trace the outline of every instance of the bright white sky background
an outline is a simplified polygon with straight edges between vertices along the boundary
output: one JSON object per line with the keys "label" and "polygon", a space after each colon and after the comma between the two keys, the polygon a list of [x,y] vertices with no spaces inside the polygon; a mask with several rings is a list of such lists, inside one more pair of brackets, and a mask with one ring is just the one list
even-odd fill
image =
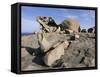
{"label": "bright white sky background", "polygon": [[39,16],[50,16],[54,19],[57,24],[59,24],[64,20],[68,18],[73,18],[79,21],[80,23],[81,28],[83,28],[87,29],[91,27],[95,26],[95,11],[93,10],[87,10],[73,9],[65,9],[59,8],[61,9],[55,8],[50,8],[36,7],[26,6],[22,6],[21,9],[21,17],[22,15],[21,19],[21,23],[22,21],[21,26],[22,26],[21,31],[23,33],[31,33],[35,31],[35,32],[39,31],[40,26],[39,25],[37,21],[36,22],[36,17]]}

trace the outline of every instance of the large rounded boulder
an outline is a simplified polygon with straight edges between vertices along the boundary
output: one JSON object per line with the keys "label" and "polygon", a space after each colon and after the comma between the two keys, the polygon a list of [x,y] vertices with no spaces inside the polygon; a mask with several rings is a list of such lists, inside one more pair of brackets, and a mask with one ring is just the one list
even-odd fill
{"label": "large rounded boulder", "polygon": [[61,25],[64,30],[68,29],[76,32],[80,32],[80,25],[78,21],[74,19],[70,18],[65,20],[61,23]]}

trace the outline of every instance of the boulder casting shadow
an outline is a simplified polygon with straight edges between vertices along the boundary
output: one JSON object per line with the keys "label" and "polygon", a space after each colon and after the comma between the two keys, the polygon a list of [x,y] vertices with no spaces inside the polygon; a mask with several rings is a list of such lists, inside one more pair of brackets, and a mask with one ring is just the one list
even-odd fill
{"label": "boulder casting shadow", "polygon": [[33,55],[36,56],[42,53],[39,51],[41,51],[40,47],[38,48],[34,48],[22,46],[22,48],[25,48],[29,54],[33,56]]}
{"label": "boulder casting shadow", "polygon": [[42,59],[43,55],[43,53],[41,53],[41,50],[39,46],[39,48],[35,48],[27,47],[26,48],[25,46],[21,48],[25,48],[27,51],[31,56],[35,56],[36,57],[32,59],[32,62],[38,64],[39,65],[46,66],[43,61]]}

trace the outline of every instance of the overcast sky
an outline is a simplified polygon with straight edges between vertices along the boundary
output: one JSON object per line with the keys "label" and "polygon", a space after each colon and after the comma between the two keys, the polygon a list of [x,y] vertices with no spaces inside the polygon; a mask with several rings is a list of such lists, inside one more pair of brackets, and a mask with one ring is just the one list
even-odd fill
{"label": "overcast sky", "polygon": [[39,31],[40,26],[39,25],[37,21],[36,22],[36,17],[39,16],[49,16],[53,18],[57,24],[59,24],[64,20],[68,18],[73,18],[79,21],[81,28],[85,28],[87,29],[91,27],[95,26],[95,11],[93,10],[86,10],[72,9],[65,9],[59,8],[61,9],[55,8],[50,8],[36,7],[26,6],[22,6],[21,9],[21,17],[22,15],[21,19],[21,23],[22,21],[21,26],[22,26],[21,31],[23,33],[31,33],[35,31],[37,31],[35,32]]}

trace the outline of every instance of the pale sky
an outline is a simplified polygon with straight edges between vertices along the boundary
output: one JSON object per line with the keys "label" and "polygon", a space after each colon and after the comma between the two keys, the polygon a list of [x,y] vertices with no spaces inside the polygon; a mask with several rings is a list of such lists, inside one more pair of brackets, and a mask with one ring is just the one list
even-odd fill
{"label": "pale sky", "polygon": [[36,22],[36,17],[39,16],[49,16],[53,18],[57,24],[59,24],[64,20],[68,18],[73,18],[79,21],[81,28],[85,28],[87,29],[91,27],[95,26],[95,10],[87,10],[73,9],[69,9],[65,8],[67,9],[57,8],[48,8],[38,7],[26,6],[22,6],[21,9],[21,27],[22,25],[21,32],[24,33],[31,33],[35,31],[37,31],[35,32],[39,31],[40,26],[39,25],[37,21]]}

